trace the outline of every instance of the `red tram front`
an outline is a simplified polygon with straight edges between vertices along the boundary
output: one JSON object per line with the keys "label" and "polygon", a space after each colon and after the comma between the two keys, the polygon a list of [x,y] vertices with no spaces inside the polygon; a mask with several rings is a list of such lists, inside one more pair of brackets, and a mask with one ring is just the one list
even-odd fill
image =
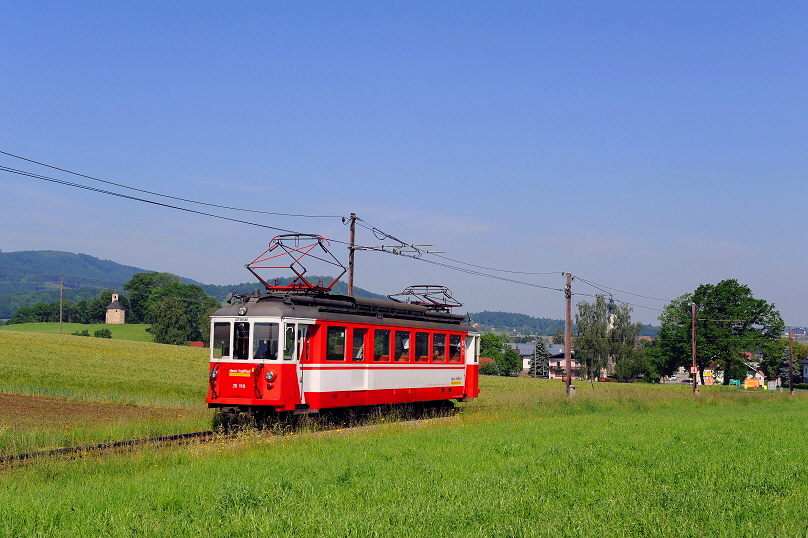
{"label": "red tram front", "polygon": [[478,396],[479,335],[461,316],[415,304],[341,296],[257,293],[239,297],[237,302],[221,309],[212,316],[208,406],[220,409],[223,415],[262,415],[287,412],[306,413],[332,408],[417,402],[466,401]]}

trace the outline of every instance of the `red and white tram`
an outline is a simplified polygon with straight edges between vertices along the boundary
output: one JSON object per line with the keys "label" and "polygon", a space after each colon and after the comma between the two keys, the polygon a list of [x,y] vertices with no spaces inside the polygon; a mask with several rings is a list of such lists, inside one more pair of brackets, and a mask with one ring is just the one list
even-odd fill
{"label": "red and white tram", "polygon": [[286,412],[305,413],[334,408],[424,402],[468,401],[478,395],[479,335],[465,320],[464,316],[449,313],[432,305],[359,298],[322,293],[328,289],[311,285],[307,286],[266,286],[269,293],[234,296],[236,302],[214,312],[211,328],[211,353],[207,401],[209,408],[218,408],[225,417],[244,415],[260,417]]}

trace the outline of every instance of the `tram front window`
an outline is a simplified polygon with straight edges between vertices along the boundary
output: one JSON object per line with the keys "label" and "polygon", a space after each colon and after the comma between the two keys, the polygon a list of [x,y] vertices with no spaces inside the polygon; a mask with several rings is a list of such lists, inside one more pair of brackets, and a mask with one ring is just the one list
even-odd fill
{"label": "tram front window", "polygon": [[230,323],[222,323],[218,322],[214,323],[213,332],[212,355],[213,359],[217,359],[230,356]]}
{"label": "tram front window", "polygon": [[249,346],[249,323],[243,322],[235,323],[234,331],[234,335],[233,358],[236,359],[245,360],[248,358]]}
{"label": "tram front window", "polygon": [[253,358],[257,360],[277,360],[279,333],[279,323],[255,323],[253,329]]}

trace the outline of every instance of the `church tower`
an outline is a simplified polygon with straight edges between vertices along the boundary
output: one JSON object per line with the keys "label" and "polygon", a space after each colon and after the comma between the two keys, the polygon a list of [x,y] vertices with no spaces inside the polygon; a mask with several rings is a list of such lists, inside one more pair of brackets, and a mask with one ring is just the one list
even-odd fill
{"label": "church tower", "polygon": [[125,311],[123,306],[119,300],[119,295],[116,293],[112,293],[112,301],[106,310],[106,324],[125,324]]}

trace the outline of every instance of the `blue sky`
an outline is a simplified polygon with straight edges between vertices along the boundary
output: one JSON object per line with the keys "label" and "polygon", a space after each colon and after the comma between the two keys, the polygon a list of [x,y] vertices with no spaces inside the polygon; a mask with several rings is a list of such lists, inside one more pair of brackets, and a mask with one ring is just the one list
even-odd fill
{"label": "blue sky", "polygon": [[[0,150],[117,183],[194,200],[271,212],[346,215],[353,211],[367,223],[410,243],[429,244],[451,258],[487,267],[553,275],[521,275],[487,272],[553,288],[563,287],[562,271],[617,290],[614,297],[635,304],[634,319],[653,324],[664,302],[707,283],[734,277],[780,309],[787,324],[808,325],[804,228],[807,143],[808,6],[804,3],[698,2],[233,2],[66,2],[0,1]],[[204,217],[0,172],[0,250],[68,250],[223,285],[248,279],[244,265],[265,249],[273,231]],[[381,293],[396,293],[409,284],[445,284],[468,311],[503,310],[555,318],[564,317],[562,293],[475,276],[387,254],[358,252],[356,285]],[[304,219],[214,210],[219,214],[346,241],[349,232],[339,219]],[[103,185],[0,155],[0,165],[99,187]],[[372,246],[380,241],[360,227],[356,242]],[[599,292],[576,279],[574,293]],[[334,252],[346,262],[345,245],[335,244]]]}

